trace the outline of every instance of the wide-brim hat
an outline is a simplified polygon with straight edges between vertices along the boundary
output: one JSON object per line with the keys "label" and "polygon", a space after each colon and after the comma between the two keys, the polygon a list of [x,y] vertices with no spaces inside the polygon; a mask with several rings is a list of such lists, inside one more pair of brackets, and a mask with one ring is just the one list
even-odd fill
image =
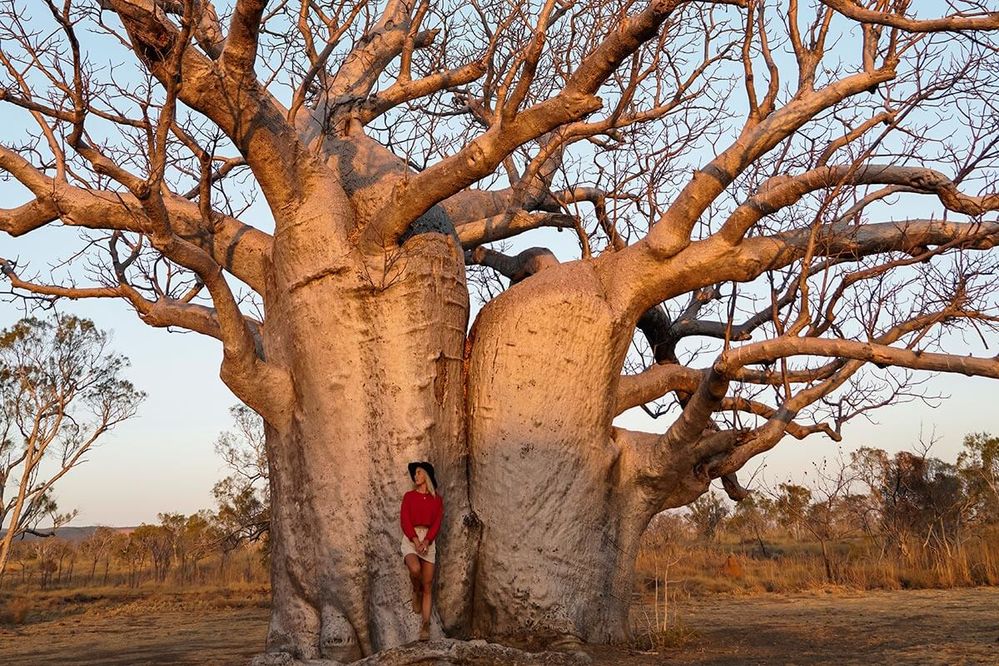
{"label": "wide-brim hat", "polygon": [[430,462],[424,461],[416,461],[408,464],[409,475],[414,482],[416,469],[421,468],[427,473],[434,488],[436,489],[437,485],[434,467]]}

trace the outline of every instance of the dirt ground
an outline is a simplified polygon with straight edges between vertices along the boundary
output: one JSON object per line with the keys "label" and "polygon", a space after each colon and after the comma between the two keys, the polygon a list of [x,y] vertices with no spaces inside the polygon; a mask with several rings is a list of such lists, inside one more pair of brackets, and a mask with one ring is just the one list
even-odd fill
{"label": "dirt ground", "polygon": [[[596,665],[646,666],[653,664],[999,664],[999,588],[971,589],[733,597],[718,595],[684,601],[678,612],[682,622],[694,632],[686,646],[653,655],[619,648],[590,648]],[[14,628],[0,626],[0,664],[243,664],[262,647],[269,612],[258,604],[240,603],[229,605],[179,598],[151,602],[147,599],[81,602],[77,599],[59,616],[31,621]]]}
{"label": "dirt ground", "polygon": [[999,588],[964,589],[793,595],[735,598],[717,595],[686,601],[680,612],[680,618],[698,633],[697,639],[681,651],[667,653],[670,664],[888,664],[999,664]]}

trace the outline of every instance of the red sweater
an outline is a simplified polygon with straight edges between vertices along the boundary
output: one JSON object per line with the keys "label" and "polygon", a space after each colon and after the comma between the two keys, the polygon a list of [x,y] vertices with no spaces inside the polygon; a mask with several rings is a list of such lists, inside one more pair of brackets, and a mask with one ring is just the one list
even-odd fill
{"label": "red sweater", "polygon": [[433,543],[440,527],[443,511],[443,503],[440,495],[422,494],[414,490],[405,493],[402,501],[401,512],[401,525],[404,533],[411,541],[416,538],[415,526],[423,526],[428,528],[426,539],[428,544]]}

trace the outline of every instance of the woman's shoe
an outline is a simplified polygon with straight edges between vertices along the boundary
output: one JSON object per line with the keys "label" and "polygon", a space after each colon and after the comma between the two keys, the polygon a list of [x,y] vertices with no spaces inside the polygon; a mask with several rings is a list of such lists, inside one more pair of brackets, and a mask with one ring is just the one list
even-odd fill
{"label": "woman's shoe", "polygon": [[429,623],[422,623],[419,634],[419,641],[428,641],[430,637]]}

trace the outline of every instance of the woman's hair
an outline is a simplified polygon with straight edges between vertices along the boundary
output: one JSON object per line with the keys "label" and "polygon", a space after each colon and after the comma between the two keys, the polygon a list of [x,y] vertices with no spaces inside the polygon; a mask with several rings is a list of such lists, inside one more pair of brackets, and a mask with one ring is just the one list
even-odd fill
{"label": "woman's hair", "polygon": [[[422,467],[418,467],[417,469],[423,472],[425,477],[428,490],[430,495],[436,496],[436,489],[434,485],[433,481],[430,475],[427,470]],[[415,483],[415,476],[414,478],[414,485]]]}

